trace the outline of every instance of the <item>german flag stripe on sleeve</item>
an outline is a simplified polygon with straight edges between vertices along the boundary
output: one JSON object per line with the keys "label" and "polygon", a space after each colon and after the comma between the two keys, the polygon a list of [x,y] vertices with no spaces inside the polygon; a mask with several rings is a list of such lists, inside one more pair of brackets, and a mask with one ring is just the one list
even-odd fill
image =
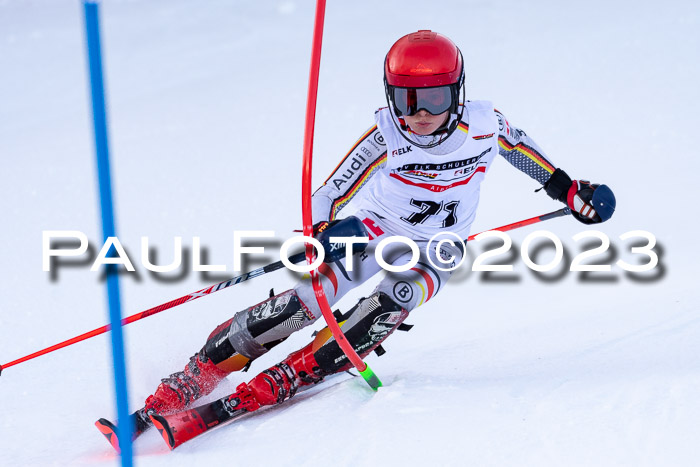
{"label": "german flag stripe on sleeve", "polygon": [[510,145],[504,136],[499,136],[499,146],[503,149],[509,152],[515,150],[524,155],[536,163],[549,173],[551,174],[555,171],[555,167],[540,154],[537,151],[521,142],[514,146]]}
{"label": "german flag stripe on sleeve", "polygon": [[338,212],[354,197],[357,192],[371,177],[374,173],[387,159],[387,154],[385,151],[379,158],[369,165],[353,185],[348,190],[343,196],[335,200],[332,205],[329,219],[334,220]]}
{"label": "german flag stripe on sleeve", "polygon": [[324,186],[333,175],[340,167],[346,160],[364,140],[369,137],[369,135],[377,129],[377,125],[376,124],[368,130],[365,134],[363,134],[353,146],[343,158],[340,163],[339,163],[324,182]]}

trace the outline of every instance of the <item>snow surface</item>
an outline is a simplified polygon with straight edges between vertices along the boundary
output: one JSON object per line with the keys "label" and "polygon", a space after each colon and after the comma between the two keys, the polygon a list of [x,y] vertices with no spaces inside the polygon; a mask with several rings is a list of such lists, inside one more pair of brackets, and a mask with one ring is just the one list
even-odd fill
{"label": "snow surface", "polygon": [[[154,430],[135,442],[136,465],[532,465],[691,466],[700,458],[700,326],[696,238],[700,225],[696,209],[697,152],[700,8],[697,2],[454,0],[434,2],[328,2],[316,128],[314,179],[320,184],[361,133],[373,123],[373,111],[384,103],[381,75],[383,56],[397,37],[423,27],[447,33],[465,52],[468,98],[492,100],[513,124],[523,128],[571,175],[608,183],[615,190],[619,210],[610,222],[596,228],[610,236],[614,252],[597,260],[638,262],[621,233],[643,229],[656,235],[661,262],[652,273],[629,275],[614,265],[610,273],[567,273],[563,267],[538,279],[514,253],[515,272],[486,275],[461,269],[439,296],[409,316],[414,329],[386,341],[387,355],[367,359],[386,385],[374,395],[359,378],[337,377],[275,409],[218,430],[170,452]],[[281,241],[301,224],[300,189],[302,135],[314,8],[313,1],[263,1],[107,0],[101,10],[118,233],[139,272],[122,275],[123,313],[132,314],[232,276],[232,231],[275,229]],[[67,260],[53,274],[41,271],[42,230],[81,230],[89,236],[93,255],[101,247],[81,4],[74,0],[0,0],[0,195],[3,217],[0,239],[0,362],[4,363],[107,323],[103,286],[87,259]],[[5,370],[0,381],[0,465],[116,465],[118,458],[92,424],[99,417],[115,418],[109,338],[106,334]],[[281,291],[295,283],[291,272],[278,272],[126,326],[130,406],[135,410],[165,375],[181,369],[211,330],[237,311],[264,298],[271,287]],[[475,232],[560,208],[502,159],[485,181]],[[161,263],[170,262],[175,235],[191,250],[193,236],[201,236],[210,264],[226,264],[227,273],[152,275],[140,263],[140,236],[149,236]],[[232,374],[210,398],[223,395],[310,340],[307,328],[253,364],[250,374]],[[586,228],[570,218],[512,232],[515,253],[527,234],[542,227],[562,238],[570,258],[582,249],[571,237]],[[344,310],[373,286],[368,285],[340,302]],[[251,266],[275,260],[274,243]],[[537,258],[544,263],[553,252],[548,248]]]}

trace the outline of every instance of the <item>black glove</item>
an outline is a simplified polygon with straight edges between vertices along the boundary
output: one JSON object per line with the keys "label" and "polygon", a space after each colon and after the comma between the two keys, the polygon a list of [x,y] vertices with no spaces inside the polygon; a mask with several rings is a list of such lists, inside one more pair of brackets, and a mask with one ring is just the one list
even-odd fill
{"label": "black glove", "polygon": [[[325,255],[324,262],[335,262],[345,257],[345,243],[330,243],[330,237],[368,237],[367,232],[363,223],[356,216],[350,216],[340,220],[335,220],[330,222],[322,221],[314,225],[314,231],[313,236],[322,244],[325,251]],[[363,252],[366,249],[367,243],[357,243],[353,245],[353,253]]]}
{"label": "black glove", "polygon": [[562,169],[556,169],[544,186],[545,191],[551,198],[556,199],[566,204],[572,211],[573,216],[582,223],[587,224],[601,223],[611,218],[616,206],[616,200],[612,191],[607,185],[593,184],[584,180],[572,180]]}

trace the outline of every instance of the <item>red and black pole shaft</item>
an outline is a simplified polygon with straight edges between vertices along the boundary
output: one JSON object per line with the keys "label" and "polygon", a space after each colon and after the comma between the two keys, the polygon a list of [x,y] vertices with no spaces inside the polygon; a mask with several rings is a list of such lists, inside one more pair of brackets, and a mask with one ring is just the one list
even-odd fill
{"label": "red and black pole shaft", "polygon": [[[549,213],[540,215],[496,228],[490,230],[493,231],[499,231],[503,232],[513,230],[533,224],[552,219],[565,216],[571,214],[571,209],[567,207]],[[475,240],[473,239],[480,234],[475,234],[468,237],[467,241]]]}
{"label": "red and black pole shaft", "polygon": [[[284,267],[283,261],[278,261],[200,290],[129,316],[121,320],[121,325],[123,326],[202,297],[267,273],[275,271]],[[0,365],[0,375],[3,369],[4,369],[35,358],[107,332],[111,329],[111,325],[106,325],[95,329],[33,353],[12,361],[8,363]],[[298,253],[289,258],[290,262],[295,263],[301,263],[305,258],[305,253]]]}

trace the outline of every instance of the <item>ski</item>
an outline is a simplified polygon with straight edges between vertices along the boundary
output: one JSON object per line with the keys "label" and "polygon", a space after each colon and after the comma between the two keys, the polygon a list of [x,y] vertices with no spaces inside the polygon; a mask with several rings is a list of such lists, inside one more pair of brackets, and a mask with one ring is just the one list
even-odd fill
{"label": "ski", "polygon": [[[95,422],[95,425],[98,429],[117,452],[121,454],[118,429],[116,425],[110,421],[104,418],[101,418]],[[134,412],[129,418],[130,422],[134,428],[132,434],[132,442],[144,432],[150,428],[151,424],[146,422],[139,416],[138,412]]]}
{"label": "ski", "polygon": [[250,392],[248,386],[244,383],[238,386],[237,391],[213,402],[169,415],[151,415],[151,420],[171,450],[191,439],[216,427],[239,418],[248,413],[257,410],[260,406]]}
{"label": "ski", "polygon": [[[242,383],[237,387],[235,392],[212,402],[196,407],[169,415],[160,415],[154,414],[149,417],[171,450],[192,439],[216,427],[229,423],[261,408],[271,408],[277,405],[261,407],[251,393],[247,384]],[[353,377],[358,376],[348,371],[325,376],[324,382],[335,380],[339,376],[347,373]],[[315,384],[300,388],[297,394],[303,393],[319,386]]]}

